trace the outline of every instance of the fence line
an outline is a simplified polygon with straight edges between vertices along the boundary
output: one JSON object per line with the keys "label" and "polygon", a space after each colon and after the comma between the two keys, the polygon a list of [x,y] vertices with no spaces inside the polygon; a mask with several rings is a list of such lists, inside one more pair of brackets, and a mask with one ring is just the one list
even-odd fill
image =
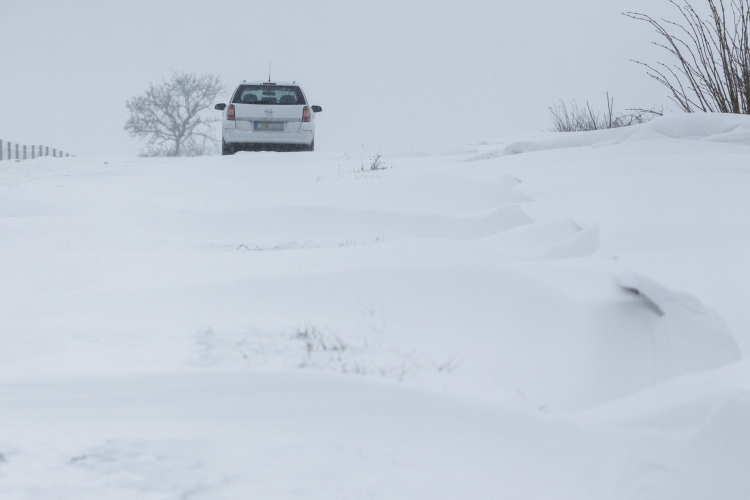
{"label": "fence line", "polygon": [[48,146],[29,146],[7,141],[0,140],[0,161],[13,159],[20,160],[32,159],[44,156],[51,156],[60,158],[73,156],[72,155]]}

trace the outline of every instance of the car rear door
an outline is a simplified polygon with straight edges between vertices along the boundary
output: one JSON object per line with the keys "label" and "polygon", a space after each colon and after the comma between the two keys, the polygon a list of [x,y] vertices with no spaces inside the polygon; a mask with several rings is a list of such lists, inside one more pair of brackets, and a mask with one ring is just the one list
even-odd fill
{"label": "car rear door", "polygon": [[241,86],[236,93],[234,98],[236,127],[238,131],[247,132],[299,133],[301,127],[303,112],[306,105],[305,98],[298,87],[267,85],[251,85]]}

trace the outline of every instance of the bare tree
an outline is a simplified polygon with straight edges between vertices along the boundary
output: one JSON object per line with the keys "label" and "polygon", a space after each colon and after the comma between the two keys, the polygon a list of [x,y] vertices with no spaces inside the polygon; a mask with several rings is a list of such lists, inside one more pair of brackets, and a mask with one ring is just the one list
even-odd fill
{"label": "bare tree", "polygon": [[172,79],[157,85],[151,84],[145,93],[132,99],[126,103],[130,116],[124,128],[134,137],[144,138],[148,141],[145,156],[193,156],[207,154],[216,150],[217,141],[213,135],[212,124],[218,122],[217,118],[205,113],[212,105],[218,94],[224,90],[219,77],[212,75],[202,75],[179,73],[174,73]]}
{"label": "bare tree", "polygon": [[615,112],[614,107],[614,99],[607,94],[607,111],[603,113],[595,112],[587,101],[585,107],[579,107],[575,99],[570,107],[561,99],[560,104],[549,108],[549,113],[552,124],[551,131],[558,132],[586,131],[624,127],[647,122],[656,116],[660,116],[663,112],[652,109],[637,109],[631,110],[627,113]]}
{"label": "bare tree", "polygon": [[667,0],[679,10],[682,19],[678,22],[663,19],[657,20],[645,14],[630,12],[625,13],[628,17],[649,23],[661,37],[664,43],[654,43],[667,51],[676,61],[672,64],[657,63],[656,67],[639,61],[634,61],[647,67],[649,75],[669,90],[673,101],[685,112],[712,112],[750,114],[750,0],[707,0],[706,16],[701,16],[687,0]]}

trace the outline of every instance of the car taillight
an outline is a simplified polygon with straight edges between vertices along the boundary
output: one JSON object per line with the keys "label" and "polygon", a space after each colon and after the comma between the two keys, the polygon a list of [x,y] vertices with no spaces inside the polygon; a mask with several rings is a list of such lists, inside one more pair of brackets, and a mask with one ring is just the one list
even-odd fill
{"label": "car taillight", "polygon": [[230,104],[227,109],[226,116],[227,120],[235,120],[235,106],[232,104]]}
{"label": "car taillight", "polygon": [[305,106],[303,110],[302,122],[311,122],[312,116],[311,108],[307,106]]}

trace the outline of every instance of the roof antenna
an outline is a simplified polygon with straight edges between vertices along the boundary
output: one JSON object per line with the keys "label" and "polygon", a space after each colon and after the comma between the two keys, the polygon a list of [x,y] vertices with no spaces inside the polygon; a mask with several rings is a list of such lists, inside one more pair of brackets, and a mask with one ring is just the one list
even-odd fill
{"label": "roof antenna", "polygon": [[270,84],[271,80],[271,61],[269,61],[269,77],[268,81]]}

